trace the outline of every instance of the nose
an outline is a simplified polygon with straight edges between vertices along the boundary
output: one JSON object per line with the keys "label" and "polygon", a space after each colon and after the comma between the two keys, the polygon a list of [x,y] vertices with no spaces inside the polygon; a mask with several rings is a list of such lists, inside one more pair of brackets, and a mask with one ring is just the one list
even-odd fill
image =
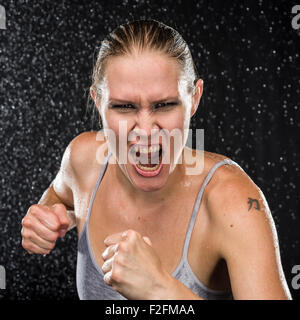
{"label": "nose", "polygon": [[151,135],[151,131],[155,129],[159,129],[159,127],[157,123],[156,124],[156,119],[154,115],[148,110],[140,110],[138,114],[137,115],[136,122],[134,130],[137,134],[138,132],[140,136],[150,137]]}

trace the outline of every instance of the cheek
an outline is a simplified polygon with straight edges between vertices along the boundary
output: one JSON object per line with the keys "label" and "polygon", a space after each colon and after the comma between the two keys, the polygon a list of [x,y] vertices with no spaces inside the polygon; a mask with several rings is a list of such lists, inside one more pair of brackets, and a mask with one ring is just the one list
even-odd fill
{"label": "cheek", "polygon": [[127,116],[118,115],[108,110],[105,116],[106,124],[107,128],[114,132],[116,137],[123,136],[127,136],[129,133],[129,128],[131,127],[132,123],[132,118]]}
{"label": "cheek", "polygon": [[129,115],[120,115],[115,113],[108,110],[105,117],[106,123],[106,131],[110,133],[107,136],[108,143],[112,152],[121,162],[126,161],[127,157],[127,152],[128,152],[127,148],[128,138],[130,131],[134,124],[134,118]]}
{"label": "cheek", "polygon": [[171,131],[176,128],[181,130],[184,129],[185,125],[185,114],[183,109],[177,109],[179,110],[175,110],[166,114],[162,114],[157,117],[158,123],[160,127],[164,129],[169,129],[167,130]]}
{"label": "cheek", "polygon": [[105,116],[105,123],[108,128],[116,132],[118,131],[118,127],[119,120],[118,122],[118,117],[117,117],[109,110],[107,110],[104,116]]}

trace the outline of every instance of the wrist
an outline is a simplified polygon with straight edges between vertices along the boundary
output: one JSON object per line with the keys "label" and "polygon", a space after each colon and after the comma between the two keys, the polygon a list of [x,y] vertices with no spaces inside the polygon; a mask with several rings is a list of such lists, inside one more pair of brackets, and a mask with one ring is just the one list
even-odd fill
{"label": "wrist", "polygon": [[197,295],[191,290],[167,272],[164,270],[162,274],[162,277],[160,282],[155,291],[154,289],[149,300],[203,300],[202,298]]}
{"label": "wrist", "polygon": [[76,226],[76,221],[75,214],[74,210],[67,210],[67,214],[70,221],[69,228],[68,226],[68,231],[72,229]]}
{"label": "wrist", "polygon": [[174,291],[176,291],[176,284],[177,280],[169,274],[166,270],[162,270],[161,275],[158,279],[154,289],[150,292],[149,293],[149,297],[146,299],[153,300],[173,300],[175,299],[174,295]]}

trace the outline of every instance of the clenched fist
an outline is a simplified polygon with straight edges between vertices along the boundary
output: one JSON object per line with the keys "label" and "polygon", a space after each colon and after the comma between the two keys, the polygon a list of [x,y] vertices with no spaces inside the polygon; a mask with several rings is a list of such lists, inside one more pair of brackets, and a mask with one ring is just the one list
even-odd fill
{"label": "clenched fist", "polygon": [[33,254],[33,253],[46,255],[50,253],[55,246],[56,241],[59,237],[63,237],[66,233],[70,224],[70,220],[67,214],[67,208],[62,204],[61,203],[48,206],[37,204],[31,206],[22,221],[22,228],[21,232],[22,238],[22,246],[28,253]]}
{"label": "clenched fist", "polygon": [[114,289],[129,299],[161,299],[161,297],[168,296],[167,289],[171,281],[171,277],[163,267],[159,257],[154,250],[151,242],[148,237],[143,237],[137,232],[133,230],[128,230],[124,232],[111,235],[106,238],[104,242],[107,247],[102,256],[104,262],[102,269],[104,276],[104,281]]}

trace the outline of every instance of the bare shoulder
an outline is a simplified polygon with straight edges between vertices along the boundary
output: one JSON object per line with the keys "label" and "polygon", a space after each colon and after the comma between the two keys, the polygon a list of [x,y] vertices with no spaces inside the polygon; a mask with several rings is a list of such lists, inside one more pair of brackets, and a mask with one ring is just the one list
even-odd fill
{"label": "bare shoulder", "polygon": [[214,180],[206,196],[206,202],[207,210],[217,237],[219,238],[221,244],[230,248],[236,242],[246,241],[249,243],[263,243],[268,244],[270,248],[277,244],[277,236],[274,222],[266,199],[262,191],[239,165],[232,164],[224,165],[218,168],[215,173]]}
{"label": "bare shoulder", "polygon": [[[198,189],[210,172],[213,173],[205,188],[202,200],[202,203],[206,206],[207,212],[210,216],[211,221],[217,220],[222,222],[224,216],[228,217],[230,213],[236,217],[240,214],[232,212],[238,211],[242,215],[249,210],[255,210],[256,207],[262,208],[266,205],[264,197],[260,189],[238,163],[226,156],[221,154],[206,151],[202,151],[189,149],[188,157],[200,158],[203,164],[201,168],[202,170],[200,175],[193,175],[187,179],[191,179]],[[225,210],[229,211],[226,215]]]}
{"label": "bare shoulder", "polygon": [[88,131],[82,133],[78,135],[71,141],[66,150],[66,153],[69,159],[69,163],[74,173],[75,177],[80,183],[84,183],[84,181],[88,181],[89,176],[94,176],[94,170],[98,170],[101,165],[101,154],[105,155],[107,151],[107,146],[105,140],[103,131]]}
{"label": "bare shoulder", "polygon": [[267,206],[266,200],[261,190],[239,164],[227,157],[217,154],[209,154],[208,158],[213,160],[211,165],[225,159],[229,161],[217,169],[214,174],[211,185],[209,187],[209,191],[207,194],[207,203],[208,207],[215,218],[220,220],[226,215],[228,219],[231,212],[232,218],[235,218],[247,216],[252,213],[264,212]]}
{"label": "bare shoulder", "polygon": [[102,131],[97,132],[95,131],[87,131],[81,133],[74,138],[73,139],[68,146],[70,154],[70,160],[72,160],[72,165],[73,163],[75,168],[84,161],[92,162],[96,159],[90,155],[93,155],[98,147],[102,145],[104,140],[104,135]]}
{"label": "bare shoulder", "polygon": [[[192,178],[197,184],[200,180],[200,183],[217,164],[223,162],[223,160],[228,160],[228,163],[223,163],[223,165],[217,167],[215,171],[206,188],[206,194],[212,193],[211,191],[215,190],[219,186],[226,181],[231,180],[235,178],[240,178],[242,175],[246,180],[250,179],[239,165],[227,156],[221,154],[205,151],[187,148],[186,147],[185,154],[185,158],[189,158],[187,162],[192,163],[192,166],[196,168],[195,163],[198,163],[198,168],[201,169],[197,172],[198,174],[192,175]],[[202,178],[199,178],[199,173]]]}

